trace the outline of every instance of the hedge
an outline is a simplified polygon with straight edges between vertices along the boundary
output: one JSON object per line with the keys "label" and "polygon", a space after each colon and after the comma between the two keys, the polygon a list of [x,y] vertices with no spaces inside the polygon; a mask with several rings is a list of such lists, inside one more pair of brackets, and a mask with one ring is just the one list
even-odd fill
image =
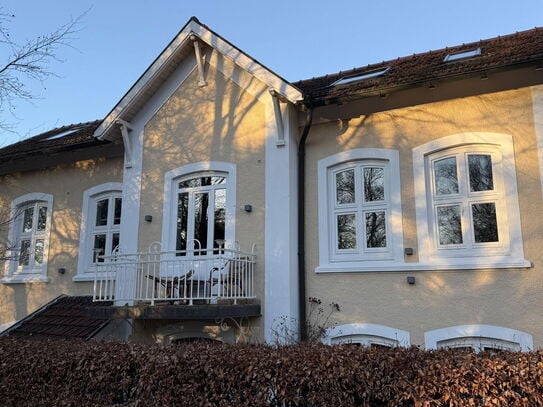
{"label": "hedge", "polygon": [[194,343],[166,347],[122,342],[76,341],[35,339],[27,340],[5,337],[0,339],[0,404],[6,406],[404,406],[543,406],[543,351],[524,353],[505,352],[476,354],[468,351],[423,351],[416,348],[401,349],[362,348],[348,345],[331,347],[319,344],[272,347],[261,345],[237,345]]}

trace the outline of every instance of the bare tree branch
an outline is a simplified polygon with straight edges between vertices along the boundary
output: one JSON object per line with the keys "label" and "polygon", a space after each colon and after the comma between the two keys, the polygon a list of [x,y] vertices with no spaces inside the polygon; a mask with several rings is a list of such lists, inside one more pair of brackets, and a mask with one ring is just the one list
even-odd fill
{"label": "bare tree branch", "polygon": [[[28,86],[28,82],[36,81],[42,83],[48,78],[58,76],[49,68],[52,62],[63,62],[58,56],[59,49],[65,47],[72,47],[74,36],[80,29],[80,24],[85,13],[58,28],[54,31],[20,43],[13,39],[8,27],[15,16],[4,13],[0,11],[0,55],[5,55],[5,59],[0,61],[0,117],[9,111],[15,119],[14,109],[16,101],[31,101],[36,97]],[[10,125],[3,117],[0,121],[0,130],[10,131]]]}

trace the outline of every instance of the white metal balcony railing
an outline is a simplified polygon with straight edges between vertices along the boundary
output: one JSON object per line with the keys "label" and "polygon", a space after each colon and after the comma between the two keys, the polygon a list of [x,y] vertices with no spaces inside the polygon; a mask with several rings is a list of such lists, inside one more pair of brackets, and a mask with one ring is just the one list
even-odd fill
{"label": "white metal balcony railing", "polygon": [[192,305],[195,299],[205,303],[213,303],[220,299],[238,300],[255,298],[255,285],[254,276],[256,255],[254,245],[251,252],[244,252],[238,249],[219,248],[210,250],[202,249],[162,252],[157,244],[147,252],[134,254],[121,254],[117,248],[111,256],[100,256],[101,262],[96,263],[93,301],[113,301],[117,303],[140,302],[149,302],[152,306],[155,301],[167,301]]}

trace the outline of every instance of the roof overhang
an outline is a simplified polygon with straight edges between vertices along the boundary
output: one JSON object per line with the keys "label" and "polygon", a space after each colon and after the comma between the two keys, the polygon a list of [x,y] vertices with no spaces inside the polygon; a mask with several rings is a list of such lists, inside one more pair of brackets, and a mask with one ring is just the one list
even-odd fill
{"label": "roof overhang", "polygon": [[94,133],[94,137],[101,139],[112,139],[115,134],[114,130],[119,120],[130,121],[141,107],[145,104],[158,88],[176,68],[182,60],[194,53],[193,38],[197,37],[201,42],[212,48],[263,83],[283,99],[295,104],[303,101],[303,95],[301,91],[217,34],[202,24],[194,16],[184,27],[108,114]]}

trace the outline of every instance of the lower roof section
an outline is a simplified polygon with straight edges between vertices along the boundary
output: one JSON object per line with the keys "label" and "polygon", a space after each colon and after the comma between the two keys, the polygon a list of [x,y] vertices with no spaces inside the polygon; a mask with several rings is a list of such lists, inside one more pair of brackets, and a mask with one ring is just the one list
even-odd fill
{"label": "lower roof section", "polygon": [[78,338],[88,340],[95,336],[110,320],[94,316],[89,315],[88,310],[96,306],[93,302],[91,296],[67,296],[63,295],[56,298],[13,325],[1,334],[4,335],[20,337],[47,338]]}

